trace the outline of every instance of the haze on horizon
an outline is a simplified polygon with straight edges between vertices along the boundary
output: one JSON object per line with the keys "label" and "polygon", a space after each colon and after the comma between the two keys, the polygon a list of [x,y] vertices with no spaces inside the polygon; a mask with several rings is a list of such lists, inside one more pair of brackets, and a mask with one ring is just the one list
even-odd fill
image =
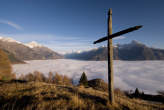
{"label": "haze on horizon", "polygon": [[163,23],[164,15],[163,11],[164,9],[163,5],[164,1],[163,0],[153,1],[148,1],[138,0],[134,1],[130,0],[124,0],[126,1],[118,0],[113,1],[111,0],[78,0],[80,1],[74,0],[65,1],[55,0],[40,0],[36,1],[32,0],[15,0],[13,1],[7,0],[3,1],[0,1],[0,8],[1,6],[0,15],[0,36],[6,37],[10,37],[18,41],[25,43],[35,41],[52,49],[60,53],[73,51],[90,49],[104,45],[106,45],[106,42],[97,45],[93,45],[93,41],[94,41],[106,35],[107,27],[107,12],[109,8],[112,8],[113,14],[113,32],[117,32],[117,31],[137,25],[142,25],[144,26],[141,30],[122,36],[118,39],[113,41],[116,43],[122,43],[120,44],[128,43],[132,40],[136,40],[148,45],[159,48],[164,48],[164,39]]}

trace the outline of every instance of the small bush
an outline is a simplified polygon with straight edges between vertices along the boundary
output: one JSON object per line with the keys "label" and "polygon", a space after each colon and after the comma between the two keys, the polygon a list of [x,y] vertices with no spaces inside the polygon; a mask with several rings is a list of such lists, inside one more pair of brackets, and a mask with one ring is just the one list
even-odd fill
{"label": "small bush", "polygon": [[52,82],[59,85],[72,85],[72,79],[69,78],[65,75],[61,75],[57,73],[56,72],[55,76],[53,76]]}
{"label": "small bush", "polygon": [[21,78],[27,81],[34,81],[35,79],[33,74],[31,73],[28,74],[23,77],[25,78]]}
{"label": "small bush", "polygon": [[158,94],[164,97],[164,90],[160,90],[159,92],[158,90]]}
{"label": "small bush", "polygon": [[49,72],[47,81],[48,83],[52,83],[53,81],[53,73],[51,72]]}
{"label": "small bush", "polygon": [[53,83],[61,85],[59,84],[62,84],[63,81],[62,80],[63,76],[62,78],[62,75],[59,75],[57,72],[53,78]]}
{"label": "small bush", "polygon": [[72,85],[72,79],[71,79],[65,75],[63,77],[63,84],[66,85]]}
{"label": "small bush", "polygon": [[34,74],[34,81],[43,82],[47,81],[46,80],[46,78],[43,73],[42,73],[38,71],[34,71],[33,76]]}

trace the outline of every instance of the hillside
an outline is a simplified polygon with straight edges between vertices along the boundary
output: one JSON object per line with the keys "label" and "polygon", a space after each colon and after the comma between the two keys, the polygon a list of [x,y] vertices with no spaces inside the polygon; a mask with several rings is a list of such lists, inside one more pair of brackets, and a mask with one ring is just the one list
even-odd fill
{"label": "hillside", "polygon": [[90,88],[86,88],[82,86],[78,87],[79,86],[68,86],[51,84],[40,82],[20,82],[22,83],[16,82],[18,83],[11,82],[7,82],[5,83],[0,83],[1,84],[0,89],[0,106],[1,110],[12,109],[23,110],[21,109],[28,110],[58,110],[56,109],[65,110],[116,110],[156,110],[160,108],[162,110],[164,107],[164,105],[161,104],[148,102],[143,100],[135,99],[131,99],[127,97],[120,92],[119,91],[115,91],[115,96],[116,104],[113,106],[110,105],[108,101],[108,96],[107,92],[105,92]]}
{"label": "hillside", "polygon": [[0,80],[7,80],[12,78],[13,76],[11,72],[12,72],[12,69],[11,64],[9,60],[7,55],[0,49]]}
{"label": "hillside", "polygon": [[56,52],[55,52],[47,47],[41,45],[34,41],[31,42],[27,44],[26,45],[31,48],[31,49],[35,51],[35,53],[39,53],[40,55],[44,56],[43,59],[58,59],[63,58],[63,56],[59,54]]}
{"label": "hillside", "polygon": [[[113,48],[114,50],[114,59],[117,60],[127,60],[131,61],[140,60],[164,60],[164,49],[158,49],[149,47],[144,44],[141,43],[137,41],[132,41],[131,43],[127,44],[121,44],[123,45],[118,44]],[[87,51],[85,51],[78,53],[74,52],[76,53],[67,54],[66,53],[65,58],[72,59],[89,60],[107,60],[107,47],[101,47]]]}
{"label": "hillside", "polygon": [[12,64],[24,63],[26,63],[18,58],[16,58],[14,54],[8,51],[3,49],[3,52],[5,52],[9,59]]}

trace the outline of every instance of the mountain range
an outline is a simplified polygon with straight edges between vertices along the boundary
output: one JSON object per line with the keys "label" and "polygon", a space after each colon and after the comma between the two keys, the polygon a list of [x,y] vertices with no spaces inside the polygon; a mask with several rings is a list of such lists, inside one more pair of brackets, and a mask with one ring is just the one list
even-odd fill
{"label": "mountain range", "polygon": [[63,56],[59,54],[56,52],[55,52],[47,47],[44,46],[37,43],[38,42],[33,41],[27,44],[22,43],[11,38],[8,38],[0,37],[0,49],[1,49],[7,54],[9,58],[12,63],[23,63],[23,60],[41,60],[52,59],[56,59],[63,58]]}
{"label": "mountain range", "polygon": [[[118,44],[114,46],[113,45],[114,59],[117,60],[127,60],[131,61],[140,60],[164,60],[164,49],[160,49],[149,47],[144,44],[134,40],[131,43],[127,44]],[[73,59],[86,60],[93,60],[98,61],[107,60],[107,47],[100,47],[98,48],[92,49],[88,51],[76,52],[70,53],[65,55],[65,58]]]}
{"label": "mountain range", "polygon": [[[34,41],[31,42],[26,44],[22,43],[11,38],[0,37],[0,49],[4,51],[7,55],[9,59],[12,63],[24,63],[24,60],[38,60],[57,59],[65,58],[69,59],[88,60],[98,61],[107,60],[107,47],[104,46],[89,50],[85,51],[69,53],[70,54],[65,54],[64,56],[52,50],[47,47],[40,44]],[[164,49],[160,49],[149,47],[142,43],[134,40],[131,43],[127,44],[118,44],[114,46],[113,45],[114,59],[117,60],[127,60],[131,61],[140,60],[164,60]]]}

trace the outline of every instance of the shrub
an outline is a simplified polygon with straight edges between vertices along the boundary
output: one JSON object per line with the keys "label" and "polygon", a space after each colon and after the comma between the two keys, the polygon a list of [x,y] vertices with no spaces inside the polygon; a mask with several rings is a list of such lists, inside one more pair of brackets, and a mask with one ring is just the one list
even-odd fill
{"label": "shrub", "polygon": [[104,83],[104,80],[100,79],[93,79],[88,81],[88,86],[93,88],[97,90],[104,91],[108,91],[108,85],[105,81]]}
{"label": "shrub", "polygon": [[34,81],[43,82],[47,81],[46,80],[46,79],[43,73],[42,73],[38,71],[34,71],[33,76],[34,74]]}
{"label": "shrub", "polygon": [[47,80],[48,83],[52,83],[53,81],[53,77],[54,77],[52,72],[49,72]]}
{"label": "shrub", "polygon": [[158,94],[164,97],[164,90],[160,90],[159,92],[158,90]]}
{"label": "shrub", "polygon": [[35,79],[33,74],[32,73],[28,73],[28,74],[23,77],[25,78],[21,78],[27,81],[34,81]]}
{"label": "shrub", "polygon": [[18,78],[19,80],[34,81],[41,82],[52,83],[60,85],[72,85],[72,79],[71,79],[65,75],[64,76],[57,73],[56,73],[54,76],[52,72],[49,72],[48,77],[45,77],[44,74],[38,71],[34,71],[33,73],[30,73],[26,75],[22,75]]}
{"label": "shrub", "polygon": [[71,79],[65,75],[63,77],[63,84],[66,85],[72,85],[72,79]]}
{"label": "shrub", "polygon": [[57,72],[53,78],[53,83],[61,85],[59,84],[62,84],[62,75],[59,75]]}

